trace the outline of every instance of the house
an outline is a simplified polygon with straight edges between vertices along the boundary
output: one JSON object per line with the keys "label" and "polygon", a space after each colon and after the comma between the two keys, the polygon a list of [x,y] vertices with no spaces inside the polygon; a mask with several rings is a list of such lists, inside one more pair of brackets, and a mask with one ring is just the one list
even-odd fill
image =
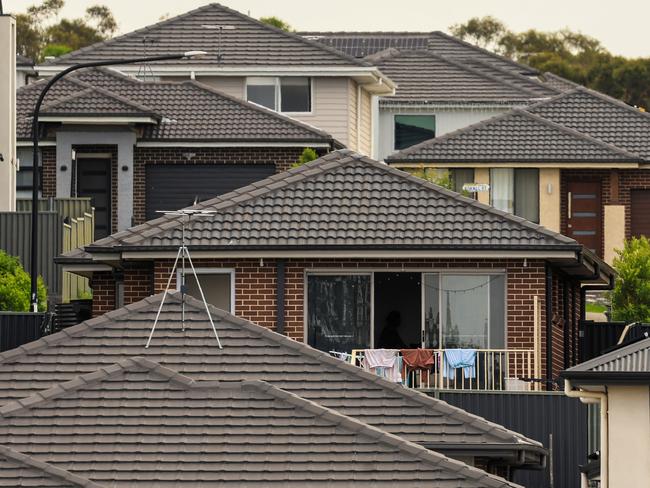
{"label": "house", "polygon": [[34,67],[34,61],[27,57],[20,54],[16,54],[16,88],[19,88],[30,83],[30,78],[35,78],[37,74]]}
{"label": "house", "polygon": [[440,32],[304,32],[303,36],[375,65],[397,85],[395,94],[378,97],[376,136],[373,157],[382,160],[394,152],[435,137],[440,136],[505,112],[513,108],[520,108],[554,96],[571,87],[570,83],[553,75],[545,74]]}
{"label": "house", "polygon": [[[590,486],[599,486],[603,488],[622,486],[639,486],[650,478],[650,339],[646,338],[618,348],[561,372],[565,382],[565,393],[584,402],[594,403],[599,406],[599,429],[600,449],[595,471],[590,465],[583,470],[585,481]],[[595,474],[589,476],[589,471]]]}
{"label": "house", "polygon": [[[160,293],[11,351],[0,353],[0,435],[11,456],[29,462],[47,463],[107,486],[115,479],[145,482],[155,475],[176,486],[210,477],[212,481],[269,482],[321,483],[334,479],[357,486],[376,486],[380,479],[414,486],[429,478],[434,486],[514,486],[481,470],[509,476],[514,469],[539,468],[545,464],[546,452],[539,443],[427,395],[409,390],[287,337],[209,306],[223,349],[219,349],[203,302],[177,292],[167,296],[150,347],[145,346],[163,297]],[[43,428],[42,423],[49,425],[42,438],[29,433]],[[74,427],[75,436],[66,436],[59,430]],[[134,435],[138,440],[139,455],[132,451]],[[43,442],[55,447],[42,450]],[[181,309],[186,321],[181,324]],[[113,462],[103,463],[108,455]]]}
{"label": "house", "polygon": [[615,255],[615,250],[623,247],[624,240],[634,236],[649,235],[650,181],[647,170],[650,154],[650,115],[603,94],[581,87],[575,87],[548,100],[510,112],[405,149],[385,158],[389,164],[407,170],[428,168],[449,171],[459,188],[465,183],[483,183],[485,191],[476,193],[478,200],[545,226],[575,239],[611,263]]}
{"label": "house", "polygon": [[[42,168],[42,197],[91,197],[95,212],[95,238],[103,237],[156,217],[158,210],[174,210],[232,190],[286,169],[297,160],[305,147],[313,148],[321,154],[341,145],[330,135],[305,123],[268,109],[233,97],[194,80],[178,81],[140,81],[112,70],[98,68],[82,70],[59,81],[46,96],[39,118],[43,132],[40,140]],[[18,174],[18,196],[31,197],[32,165],[31,118],[35,102],[46,82],[39,81],[18,89],[17,135],[21,168]]]}
{"label": "house", "polygon": [[347,147],[369,154],[371,149],[373,97],[393,93],[394,85],[377,67],[305,38],[267,25],[220,4],[209,4],[181,15],[112,39],[89,46],[43,63],[37,67],[40,76],[50,76],[75,63],[119,58],[140,57],[198,50],[207,51],[207,55],[191,62],[183,61],[158,62],[144,65],[127,65],[114,67],[120,72],[144,79],[179,81],[193,79],[234,97],[247,100],[286,114],[329,133]]}
{"label": "house", "polygon": [[[187,242],[208,300],[214,305],[324,351],[345,351],[380,346],[389,315],[401,317],[400,335],[405,345],[438,349],[466,347],[482,350],[494,376],[473,385],[493,389],[513,388],[517,378],[548,379],[577,359],[577,335],[585,288],[611,285],[614,271],[576,241],[347,150],[332,152],[316,161],[199,204],[197,208],[214,210],[215,214],[186,222]],[[58,261],[68,271],[90,277],[93,289],[93,314],[97,316],[164,290],[169,278],[176,287],[177,277],[170,274],[182,236],[178,217],[163,217],[115,234],[62,256]],[[188,283],[189,293],[198,293],[192,277]]]}

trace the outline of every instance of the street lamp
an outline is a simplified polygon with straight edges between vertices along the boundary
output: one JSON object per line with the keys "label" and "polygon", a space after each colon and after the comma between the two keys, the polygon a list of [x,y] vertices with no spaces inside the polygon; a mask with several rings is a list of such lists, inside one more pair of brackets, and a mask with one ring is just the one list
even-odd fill
{"label": "street lamp", "polygon": [[57,81],[72,72],[83,68],[98,67],[116,65],[133,64],[169,60],[194,59],[208,54],[203,51],[189,51],[184,53],[156,56],[120,59],[83,63],[77,64],[69,67],[52,77],[45,86],[38,98],[35,107],[32,126],[33,160],[32,200],[31,233],[31,308],[34,313],[38,311],[37,277],[38,255],[38,211],[39,149],[38,145],[39,139],[39,116],[41,106],[46,94]]}

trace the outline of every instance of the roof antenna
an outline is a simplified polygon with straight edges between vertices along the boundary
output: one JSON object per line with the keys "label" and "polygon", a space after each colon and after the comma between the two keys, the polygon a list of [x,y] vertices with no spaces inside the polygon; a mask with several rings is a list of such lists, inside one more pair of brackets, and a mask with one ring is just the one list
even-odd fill
{"label": "roof antenna", "polygon": [[205,25],[200,26],[205,29],[212,30],[218,30],[217,39],[217,53],[216,55],[217,59],[217,63],[220,64],[223,58],[222,49],[222,36],[224,30],[234,30],[236,26],[230,25],[203,24]]}
{"label": "roof antenna", "polygon": [[158,311],[148,339],[145,348],[149,348],[153,336],[167,295],[170,290],[171,283],[177,268],[180,258],[181,262],[180,275],[181,273],[181,303],[182,309],[181,313],[182,327],[182,331],[185,332],[185,297],[187,290],[185,278],[186,274],[185,269],[185,258],[189,263],[196,282],[219,348],[223,349],[199,280],[186,244],[185,234],[186,224],[185,217],[187,217],[187,225],[193,216],[208,216],[217,213],[213,210],[208,210],[187,208],[175,211],[157,211],[157,213],[161,213],[168,216],[176,216],[180,217],[182,238],[181,245],[178,250],[174,264],[170,273]]}
{"label": "roof antenna", "polygon": [[[146,82],[147,74],[147,70],[148,70],[153,80],[154,74],[150,64],[145,61],[139,68],[135,78],[141,79]],[[148,53],[147,52],[147,43],[153,44],[157,41],[155,39],[151,39],[145,36],[144,36],[142,41],[143,45],[143,57],[147,57]]]}

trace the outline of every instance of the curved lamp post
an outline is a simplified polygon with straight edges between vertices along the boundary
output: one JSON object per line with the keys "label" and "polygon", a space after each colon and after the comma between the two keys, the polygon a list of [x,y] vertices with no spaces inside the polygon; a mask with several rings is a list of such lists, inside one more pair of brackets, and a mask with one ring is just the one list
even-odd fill
{"label": "curved lamp post", "polygon": [[38,312],[37,276],[38,256],[38,195],[39,169],[39,116],[42,103],[47,93],[56,82],[70,73],[84,68],[141,63],[168,60],[192,59],[201,57],[208,53],[201,51],[189,51],[184,53],[156,56],[108,60],[104,61],[82,63],[71,66],[60,72],[50,79],[38,97],[35,107],[32,125],[33,158],[32,203],[31,228],[31,268],[30,272],[31,282],[31,311]]}

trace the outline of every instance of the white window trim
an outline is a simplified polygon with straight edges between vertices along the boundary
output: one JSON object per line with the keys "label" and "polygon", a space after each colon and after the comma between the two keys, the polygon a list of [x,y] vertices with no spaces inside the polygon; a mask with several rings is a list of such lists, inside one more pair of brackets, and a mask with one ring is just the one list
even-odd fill
{"label": "white window trim", "polygon": [[392,124],[392,129],[391,133],[392,141],[392,147],[394,152],[401,151],[407,148],[400,149],[396,148],[395,127],[396,129],[396,116],[429,116],[434,118],[434,138],[437,137],[437,118],[436,113],[419,113],[401,112],[393,113],[391,118]]}
{"label": "white window trim", "polygon": [[[441,274],[456,275],[503,275],[504,279],[504,347],[508,349],[508,322],[509,318],[508,309],[508,295],[509,277],[506,268],[403,268],[313,268],[304,270],[303,285],[303,342],[308,345],[308,277],[323,275],[346,276],[357,275],[370,276],[370,308],[370,343],[374,346],[375,342],[374,338],[375,306],[374,300],[375,296],[375,273],[421,273],[423,281],[425,274],[438,274],[440,278]],[[421,282],[421,318],[420,331],[424,329],[425,312],[424,307],[424,287]]]}
{"label": "white window trim", "polygon": [[[289,116],[299,116],[314,115],[314,77],[310,76],[304,76],[309,79],[310,95],[310,111],[292,112],[290,111],[284,112],[280,110],[282,101],[281,98],[281,88],[280,79],[284,77],[291,77],[289,76],[271,76],[267,77],[263,76],[250,76],[245,79],[244,93],[246,101],[267,109]],[[248,100],[248,86],[250,80],[259,80],[260,84],[273,85],[275,88],[275,110]],[[273,79],[273,83],[265,83],[269,81]]]}
{"label": "white window trim", "polygon": [[[231,310],[228,312],[235,315],[236,311],[236,303],[235,268],[224,268],[202,267],[196,267],[195,270],[197,275],[206,274],[230,274],[230,300]],[[176,273],[176,290],[180,292],[181,274],[181,269],[179,268]],[[193,273],[191,267],[186,267],[185,271],[186,275]]]}

